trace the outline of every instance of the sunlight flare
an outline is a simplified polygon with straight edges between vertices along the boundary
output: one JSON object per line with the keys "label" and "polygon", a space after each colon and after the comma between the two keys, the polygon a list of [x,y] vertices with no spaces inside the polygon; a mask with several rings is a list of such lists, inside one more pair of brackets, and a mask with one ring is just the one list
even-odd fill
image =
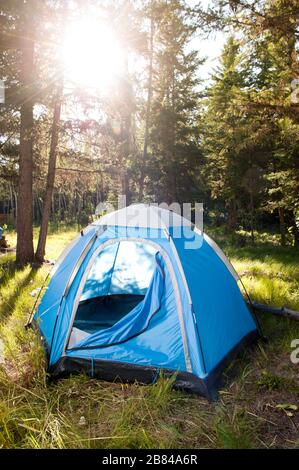
{"label": "sunlight flare", "polygon": [[122,71],[124,58],[124,54],[119,41],[114,31],[102,22],[89,20],[82,20],[71,24],[66,30],[63,45],[63,59],[65,75],[67,81],[83,87],[95,89],[101,92],[106,92],[110,85]]}

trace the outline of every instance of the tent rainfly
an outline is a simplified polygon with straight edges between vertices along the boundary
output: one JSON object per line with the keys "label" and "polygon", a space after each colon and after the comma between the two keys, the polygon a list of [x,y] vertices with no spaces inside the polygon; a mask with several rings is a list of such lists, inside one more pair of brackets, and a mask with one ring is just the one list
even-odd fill
{"label": "tent rainfly", "polygon": [[175,386],[212,398],[217,390],[222,371],[240,348],[259,336],[257,325],[243,298],[238,285],[238,275],[222,251],[208,236],[197,229],[191,222],[175,213],[152,205],[136,204],[106,215],[87,227],[63,253],[52,269],[50,282],[34,316],[33,321],[41,333],[47,352],[50,373],[55,377],[86,371],[91,376],[108,380],[139,381],[145,383],[154,382],[162,371],[164,376],[176,374]]}

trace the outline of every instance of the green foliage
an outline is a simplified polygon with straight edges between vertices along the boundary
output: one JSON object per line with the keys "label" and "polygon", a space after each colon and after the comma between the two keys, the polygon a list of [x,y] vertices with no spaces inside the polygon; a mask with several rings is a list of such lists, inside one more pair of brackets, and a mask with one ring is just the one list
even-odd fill
{"label": "green foliage", "polygon": [[298,107],[291,100],[291,84],[296,76],[297,59],[296,42],[298,38],[294,20],[296,13],[296,2],[268,1],[259,2],[252,6],[239,2],[217,1],[211,11],[210,20],[215,19],[231,25],[238,36],[238,41],[233,37],[229,37],[224,47],[219,66],[208,89],[208,97],[206,101],[206,113],[202,124],[204,139],[204,152],[207,161],[206,172],[212,198],[217,199],[217,206],[225,207],[228,213],[227,223],[230,229],[235,229],[239,226],[251,230],[251,237],[254,242],[254,231],[259,221],[266,218],[266,211],[276,216],[278,211],[282,245],[288,241],[288,232],[293,238],[292,244],[298,245],[298,167],[297,163],[298,149]]}
{"label": "green foliage", "polygon": [[233,449],[247,449],[255,447],[255,437],[258,430],[258,422],[253,422],[246,414],[245,410],[235,407],[232,414],[222,405],[219,410],[215,419],[215,428],[219,447]]}
{"label": "green foliage", "polygon": [[264,388],[270,391],[283,389],[286,385],[288,381],[283,377],[278,376],[266,370],[262,370],[261,376],[257,383],[259,387]]}
{"label": "green foliage", "polygon": [[[298,33],[295,20],[298,8],[295,0],[264,0],[250,5],[241,1],[217,0],[211,4],[208,13],[200,3],[193,8],[183,0],[143,0],[139,3],[89,0],[73,2],[73,13],[79,17],[97,11],[117,33],[126,50],[127,66],[113,85],[108,96],[94,96],[78,87],[64,93],[64,111],[59,129],[58,158],[51,217],[53,222],[86,223],[99,202],[116,200],[119,193],[126,194],[131,201],[185,202],[204,201],[207,209],[221,213],[231,232],[239,229],[250,230],[251,243],[255,241],[256,230],[266,226],[280,225],[281,243],[297,245],[299,240],[298,219],[298,105],[291,100],[292,82],[297,76],[297,49]],[[59,49],[70,13],[62,0],[39,2],[32,0],[34,14],[30,20],[36,30],[34,82],[37,111],[34,116],[33,136],[34,182],[34,221],[39,222],[41,218],[49,151],[48,139],[52,124],[53,100],[60,77]],[[20,117],[14,106],[4,106],[0,118],[0,198],[6,205],[10,227],[15,223],[15,213],[18,171]],[[0,52],[0,73],[9,88],[20,85],[21,51],[7,45],[7,34],[24,26],[22,22],[28,3],[4,2],[2,8],[2,30],[5,47]],[[205,88],[201,80],[201,51],[194,50],[192,40],[204,31],[211,32],[214,28],[230,31],[219,62]],[[130,67],[135,61],[143,66]]]}
{"label": "green foliage", "polygon": [[157,202],[183,202],[194,200],[203,189],[199,177],[201,154],[197,122],[199,94],[197,88],[199,81],[197,74],[198,68],[203,61],[199,59],[197,51],[187,49],[195,30],[186,11],[185,1],[180,0],[170,1],[160,0],[152,2],[151,16],[154,25],[153,58],[153,70],[151,107],[148,144],[149,148],[146,171],[148,178],[146,184],[146,193],[155,197]]}

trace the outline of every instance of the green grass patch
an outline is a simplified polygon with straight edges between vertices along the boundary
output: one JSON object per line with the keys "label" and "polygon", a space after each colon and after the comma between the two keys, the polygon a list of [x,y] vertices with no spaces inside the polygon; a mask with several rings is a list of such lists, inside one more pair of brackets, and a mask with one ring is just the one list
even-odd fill
{"label": "green grass patch", "polygon": [[[225,372],[218,402],[210,403],[203,398],[174,391],[172,387],[174,378],[160,378],[155,385],[142,386],[137,384],[108,383],[81,375],[50,383],[45,372],[45,356],[38,337],[33,331],[23,328],[37,299],[34,290],[41,287],[51,266],[46,264],[37,270],[29,266],[18,270],[14,263],[14,253],[0,256],[0,338],[5,360],[0,365],[0,447],[7,448],[247,448],[298,447],[299,414],[294,408],[299,405],[298,366],[290,362],[291,341],[299,336],[299,323],[267,314],[260,315],[263,331],[268,340],[245,350],[229,366]],[[299,254],[293,247],[280,248],[277,235],[256,234],[256,246],[250,246],[247,235],[245,245],[226,239],[221,231],[217,232],[215,238],[224,249],[239,273],[246,288],[254,300],[278,306],[286,305],[299,310],[298,286],[299,282]],[[56,259],[62,250],[77,233],[77,227],[50,228],[47,246],[47,259]],[[12,247],[15,243],[15,233],[9,231],[7,238]],[[280,405],[292,404],[291,410]],[[35,228],[35,244],[38,234]]]}
{"label": "green grass patch", "polygon": [[263,370],[259,379],[257,383],[260,388],[265,389],[269,391],[278,390],[282,390],[286,388],[289,384],[290,381],[287,378],[279,376],[267,370]]}

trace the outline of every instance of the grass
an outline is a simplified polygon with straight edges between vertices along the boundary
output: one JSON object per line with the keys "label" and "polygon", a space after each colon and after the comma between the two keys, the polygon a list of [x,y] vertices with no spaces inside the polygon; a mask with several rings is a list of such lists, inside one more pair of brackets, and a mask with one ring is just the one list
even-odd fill
{"label": "grass", "polygon": [[[260,317],[264,333],[268,340],[242,352],[226,371],[218,402],[210,403],[199,397],[172,390],[173,379],[160,378],[155,385],[143,386],[136,384],[109,383],[77,375],[51,384],[47,380],[43,350],[33,331],[23,329],[37,297],[32,295],[35,289],[41,286],[50,268],[47,264],[37,270],[28,266],[23,269],[15,269],[14,254],[0,256],[0,337],[4,347],[5,361],[0,367],[0,447],[7,448],[247,448],[298,447],[299,406],[298,365],[292,364],[290,357],[292,339],[299,338],[299,323],[265,314]],[[299,309],[298,287],[299,279],[299,254],[291,247],[279,248],[276,236],[257,235],[254,248],[247,244],[237,247],[220,232],[216,232],[215,237],[229,255],[251,296],[257,301],[268,302],[276,306],[287,305],[291,308]],[[76,230],[70,226],[50,231],[47,248],[47,259],[56,259],[63,247],[76,235]],[[15,233],[9,233],[8,238],[11,245],[15,244]]]}

